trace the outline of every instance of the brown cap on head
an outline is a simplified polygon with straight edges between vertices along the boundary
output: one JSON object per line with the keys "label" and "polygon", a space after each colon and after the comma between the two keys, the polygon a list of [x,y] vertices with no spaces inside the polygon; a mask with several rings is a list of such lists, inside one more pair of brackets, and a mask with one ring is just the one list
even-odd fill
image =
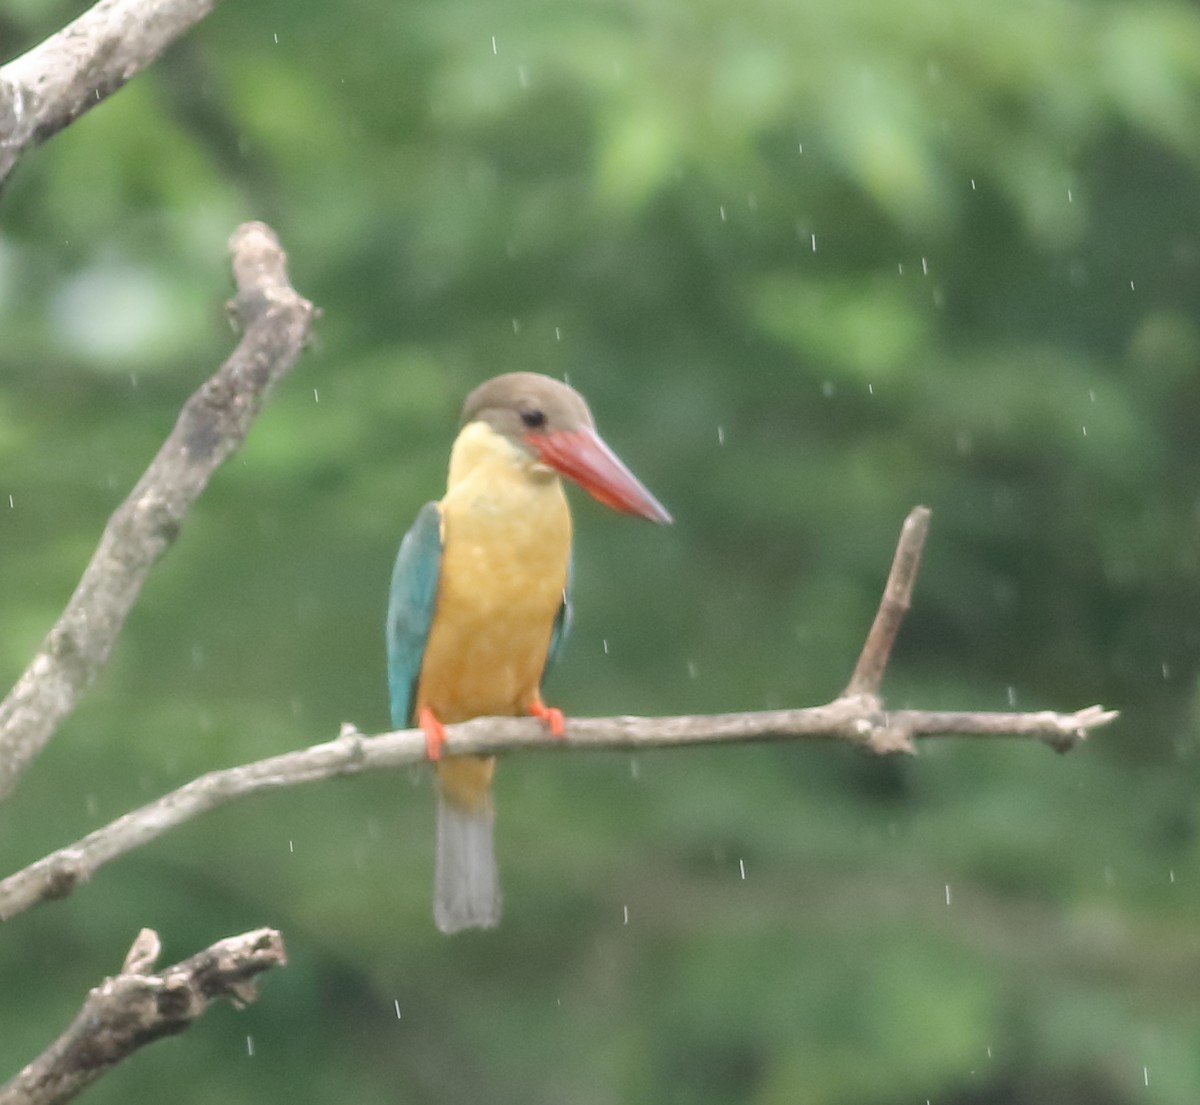
{"label": "brown cap on head", "polygon": [[518,444],[544,465],[573,480],[606,506],[662,523],[670,523],[671,516],[595,432],[593,419],[584,399],[573,388],[548,376],[529,372],[515,372],[496,377],[474,388],[464,403],[461,423],[481,422]]}
{"label": "brown cap on head", "polygon": [[531,372],[514,372],[495,377],[476,387],[465,399],[461,422],[482,421],[498,432],[523,441],[527,435],[552,433],[559,430],[576,430],[595,425],[584,398],[568,385],[551,377]]}

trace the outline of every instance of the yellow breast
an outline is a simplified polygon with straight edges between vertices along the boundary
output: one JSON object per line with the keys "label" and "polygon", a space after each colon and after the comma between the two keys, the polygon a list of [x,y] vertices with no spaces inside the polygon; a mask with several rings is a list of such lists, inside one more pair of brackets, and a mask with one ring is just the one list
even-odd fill
{"label": "yellow breast", "polygon": [[417,689],[417,708],[428,706],[442,722],[451,723],[485,715],[525,714],[538,689],[545,665],[553,623],[563,600],[570,554],[571,526],[569,511],[559,478],[482,423],[471,423],[460,433],[452,455],[447,494],[442,500],[443,552],[436,606]]}

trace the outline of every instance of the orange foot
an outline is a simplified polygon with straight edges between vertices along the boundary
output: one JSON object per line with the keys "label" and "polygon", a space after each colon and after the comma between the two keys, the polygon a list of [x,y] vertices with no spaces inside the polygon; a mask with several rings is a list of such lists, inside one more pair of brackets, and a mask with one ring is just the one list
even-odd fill
{"label": "orange foot", "polygon": [[540,696],[536,696],[529,705],[528,710],[531,715],[538,718],[544,722],[553,737],[562,738],[565,734],[565,721],[563,713],[560,709],[546,706],[542,701]]}
{"label": "orange foot", "polygon": [[444,727],[429,707],[423,707],[418,711],[417,724],[425,734],[426,750],[427,759],[431,762],[436,762],[440,760],[442,746],[446,738]]}

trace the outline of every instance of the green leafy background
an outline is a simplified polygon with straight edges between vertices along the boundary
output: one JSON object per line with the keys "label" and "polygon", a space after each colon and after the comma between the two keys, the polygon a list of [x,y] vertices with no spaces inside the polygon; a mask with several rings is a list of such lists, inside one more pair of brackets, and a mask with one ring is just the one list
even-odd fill
{"label": "green leafy background", "polygon": [[[291,960],[248,1010],[216,1009],[183,1036],[151,1046],[88,1092],[90,1102],[429,1102],[819,1105],[1194,1105],[1200,1098],[1200,888],[1196,739],[1200,604],[1200,11],[1181,1],[644,0],[224,4],[151,70],[22,161],[0,202],[0,682],[12,683],[67,598],[107,517],[149,460],[183,400],[228,352],[226,236],[243,218],[266,218],[289,248],[295,285],[323,309],[316,342],[200,502],[144,591],[106,671],[0,813],[0,866],[5,874],[202,772],[328,739],[344,719],[375,732],[387,725],[380,622],[395,544],[422,502],[438,494],[462,395],[485,376],[520,368],[566,376],[587,395],[608,440],[678,517],[669,531],[628,521],[576,496],[577,627],[549,696],[570,714],[684,713],[814,704],[838,693],[869,625],[901,520],[917,501],[935,511],[925,566],[884,687],[890,704],[950,709],[1120,707],[1123,718],[1068,758],[1014,742],[938,741],[903,763],[824,746],[758,746],[637,755],[524,756],[504,763],[497,784],[506,917],[496,932],[444,939],[430,921],[433,803],[422,771],[312,785],[217,811],[111,865],[74,895],[0,925],[0,1080],[43,1048],[146,924],[163,934],[166,962],[261,923],[284,930]],[[0,56],[16,56],[84,6],[24,0],[0,12]]]}

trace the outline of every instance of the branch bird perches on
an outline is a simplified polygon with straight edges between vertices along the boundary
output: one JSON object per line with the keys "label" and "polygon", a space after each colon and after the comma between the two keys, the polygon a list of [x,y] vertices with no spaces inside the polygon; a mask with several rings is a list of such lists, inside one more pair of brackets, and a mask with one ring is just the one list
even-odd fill
{"label": "branch bird perches on", "polygon": [[[531,750],[559,752],[575,748],[630,750],[722,742],[813,739],[845,741],[878,754],[914,751],[915,739],[948,736],[1033,738],[1063,752],[1118,715],[1097,705],[1069,714],[1051,712],[950,712],[884,709],[878,691],[898,630],[909,604],[930,519],[929,508],[915,507],[904,523],[881,603],[845,692],[826,705],[791,710],[665,717],[568,718],[564,737],[550,741],[537,719],[483,718],[446,727],[444,754],[503,754]],[[49,855],[0,882],[0,921],[40,903],[67,895],[103,865],[183,823],[231,801],[265,791],[374,770],[391,770],[425,761],[425,736],[418,728],[368,736],[346,724],[335,740],[244,765],[210,772]]]}

